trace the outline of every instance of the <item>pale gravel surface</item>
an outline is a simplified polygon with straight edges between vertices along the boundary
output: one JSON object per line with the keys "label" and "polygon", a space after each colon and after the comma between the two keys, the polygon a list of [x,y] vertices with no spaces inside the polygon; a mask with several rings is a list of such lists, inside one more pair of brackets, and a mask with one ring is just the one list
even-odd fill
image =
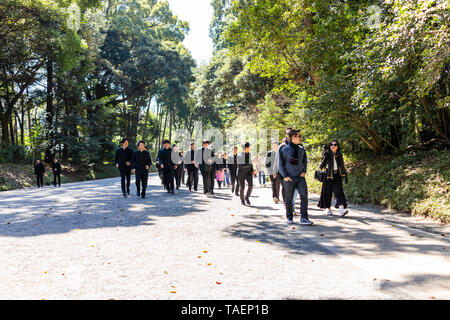
{"label": "pale gravel surface", "polygon": [[[346,218],[328,217],[316,208],[317,195],[310,196],[310,217],[315,223],[313,227],[289,226],[285,224],[283,205],[272,203],[270,188],[255,188],[251,207],[242,207],[238,198],[231,194],[229,189],[218,190],[215,198],[207,198],[201,193],[190,193],[184,187],[172,197],[161,189],[158,176],[151,174],[147,199],[136,198],[132,183],[132,197],[124,199],[121,195],[119,178],[69,184],[56,188],[16,190],[0,193],[0,299],[415,299],[450,299],[450,248],[448,238],[419,232],[399,225],[377,219],[379,212],[372,207],[357,206]],[[447,231],[436,224],[438,232]]]}

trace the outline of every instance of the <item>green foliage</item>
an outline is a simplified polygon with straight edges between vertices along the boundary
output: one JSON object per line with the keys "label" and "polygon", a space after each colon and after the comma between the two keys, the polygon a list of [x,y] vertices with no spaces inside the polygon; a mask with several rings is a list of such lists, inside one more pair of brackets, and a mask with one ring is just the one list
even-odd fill
{"label": "green foliage", "polygon": [[382,205],[405,212],[409,212],[415,215],[424,215],[439,219],[446,222],[450,222],[450,151],[433,151],[431,152],[418,152],[395,157],[389,157],[358,165],[349,169],[349,183],[345,187],[346,197],[357,204],[367,202]]}
{"label": "green foliage", "polygon": [[19,145],[1,145],[0,148],[0,163],[29,163],[32,161],[31,160],[27,153],[25,146]]}

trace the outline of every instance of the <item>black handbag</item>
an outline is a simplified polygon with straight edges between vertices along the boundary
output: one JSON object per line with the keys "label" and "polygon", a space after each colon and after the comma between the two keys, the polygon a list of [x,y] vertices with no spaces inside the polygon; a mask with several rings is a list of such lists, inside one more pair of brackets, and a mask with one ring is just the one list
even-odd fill
{"label": "black handbag", "polygon": [[318,170],[316,170],[314,176],[314,178],[320,182],[324,182],[326,178],[326,171]]}

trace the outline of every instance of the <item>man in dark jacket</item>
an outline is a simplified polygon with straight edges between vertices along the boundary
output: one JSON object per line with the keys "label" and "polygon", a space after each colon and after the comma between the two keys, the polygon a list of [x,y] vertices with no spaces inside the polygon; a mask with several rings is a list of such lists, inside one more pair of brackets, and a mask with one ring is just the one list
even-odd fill
{"label": "man in dark jacket", "polygon": [[45,172],[45,168],[43,162],[42,164],[38,158],[34,166],[34,172],[36,176],[37,184],[38,188],[43,187],[43,177]]}
{"label": "man in dark jacket", "polygon": [[[149,154],[145,149],[145,141],[139,141],[138,146],[139,150],[134,151],[132,155],[131,163],[131,167],[135,175],[135,180],[137,191],[137,196],[140,197],[145,198],[146,191],[148,180],[148,173],[150,168],[152,164],[151,158]],[[142,193],[141,190],[141,183],[142,185]]]}
{"label": "man in dark jacket", "polygon": [[[130,187],[131,165],[131,159],[133,151],[132,149],[128,148],[129,143],[128,139],[124,138],[121,142],[123,147],[116,149],[115,160],[115,164],[117,169],[118,167],[121,177],[121,185],[123,196],[125,197],[130,194]],[[125,179],[126,181],[126,189],[125,186]]]}
{"label": "man in dark jacket", "polygon": [[198,165],[199,161],[196,157],[196,154],[195,145],[193,141],[190,145],[190,149],[186,154],[184,158],[184,163],[185,169],[188,173],[188,177],[186,185],[189,189],[189,191],[191,191],[193,186],[195,192],[196,191],[198,190]]}
{"label": "man in dark jacket", "polygon": [[281,181],[279,176],[278,175],[277,159],[278,149],[278,142],[273,140],[272,145],[272,150],[267,153],[265,163],[266,167],[268,170],[271,183],[273,201],[276,203],[280,202],[279,201],[280,187]]}
{"label": "man in dark jacket", "polygon": [[[255,173],[252,162],[250,152],[250,143],[246,142],[243,146],[243,151],[237,155],[237,164],[238,168],[237,173],[237,177],[239,182],[241,205],[250,205],[249,196],[250,198],[253,187],[253,177]],[[244,197],[245,185],[246,180],[247,182],[247,191]]]}
{"label": "man in dark jacket", "polygon": [[237,178],[237,170],[238,166],[237,164],[238,148],[239,147],[235,146],[233,148],[233,152],[232,156],[227,157],[227,166],[230,171],[232,188],[231,191],[233,194],[234,192],[236,196],[239,196],[239,192],[240,190],[239,185],[239,181]]}
{"label": "man in dark jacket", "polygon": [[215,156],[214,151],[210,146],[209,140],[204,140],[202,149],[200,150],[201,160],[199,167],[202,175],[203,181],[203,185],[204,193],[208,196],[214,194],[213,188],[214,190],[215,170],[215,164],[214,160]]}
{"label": "man in dark jacket", "polygon": [[172,148],[170,148],[170,140],[163,140],[163,148],[159,152],[158,158],[160,162],[160,166],[162,170],[164,183],[166,189],[169,194],[174,194],[174,170],[177,166],[174,163],[172,159]]}
{"label": "man in dark jacket", "polygon": [[61,172],[61,165],[56,158],[53,161],[53,163],[51,165],[52,170],[54,179],[54,185],[56,188],[56,181],[58,178],[58,185],[61,186],[61,176],[60,178]]}
{"label": "man in dark jacket", "polygon": [[278,158],[278,165],[279,171],[283,177],[283,183],[285,191],[285,201],[287,222],[290,224],[294,223],[293,220],[293,209],[292,202],[294,194],[294,190],[297,189],[301,200],[300,212],[301,214],[300,225],[309,225],[313,224],[308,218],[307,206],[308,204],[308,197],[307,186],[305,177],[307,168],[307,163],[306,150],[300,145],[301,137],[299,130],[289,130],[289,138],[290,142],[279,151]]}

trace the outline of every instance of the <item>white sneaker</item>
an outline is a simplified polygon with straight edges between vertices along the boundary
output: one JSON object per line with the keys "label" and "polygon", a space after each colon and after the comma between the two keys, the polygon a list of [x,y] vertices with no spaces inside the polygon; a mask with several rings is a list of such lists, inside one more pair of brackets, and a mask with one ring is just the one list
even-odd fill
{"label": "white sneaker", "polygon": [[294,224],[294,221],[292,219],[288,219],[287,222],[287,224]]}
{"label": "white sneaker", "polygon": [[341,208],[340,211],[340,216],[342,217],[348,214],[348,209],[345,209]]}
{"label": "white sneaker", "polygon": [[331,210],[332,209],[327,210],[326,212],[328,216],[332,216],[333,214]]}

